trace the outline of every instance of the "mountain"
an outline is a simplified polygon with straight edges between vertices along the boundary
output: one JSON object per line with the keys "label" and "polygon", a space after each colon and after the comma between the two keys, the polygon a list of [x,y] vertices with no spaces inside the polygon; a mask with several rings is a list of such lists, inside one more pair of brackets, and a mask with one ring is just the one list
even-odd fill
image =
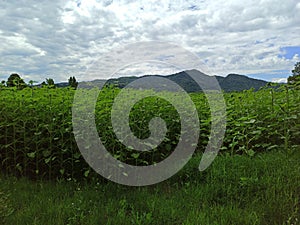
{"label": "mountain", "polygon": [[[253,88],[257,90],[266,85],[268,82],[261,80],[250,78],[246,76],[242,75],[234,74],[230,74],[225,77],[219,76],[209,76],[203,73],[196,70],[190,70],[188,71],[184,71],[174,74],[165,76],[159,75],[147,75],[140,77],[122,77],[118,78],[110,79],[106,82],[107,85],[111,84],[115,85],[120,88],[124,88],[126,86],[130,83],[140,78],[145,78],[150,77],[154,78],[157,77],[166,78],[173,81],[179,85],[187,92],[198,92],[202,91],[198,84],[200,82],[201,86],[210,89],[210,86],[213,90],[213,77],[218,81],[221,88],[223,90],[226,92],[239,91],[247,90]],[[149,87],[149,79],[144,82],[139,82],[139,87],[144,88]],[[155,85],[158,89],[165,90],[167,85],[162,84],[158,81]],[[196,77],[197,82],[190,77]],[[155,79],[151,79],[152,85],[154,81],[155,83]]]}
{"label": "mountain", "polygon": [[216,77],[222,89],[223,90],[227,92],[236,91],[240,91],[247,90],[253,88],[256,90],[258,90],[262,87],[266,85],[268,82],[261,80],[250,78],[246,76],[242,75],[234,74],[230,74],[225,77],[217,76]]}
{"label": "mountain", "polygon": [[[166,84],[159,79],[153,79],[156,78],[166,78],[176,83],[182,87],[185,91],[189,93],[202,91],[201,87],[199,87],[198,82],[203,87],[207,89],[214,89],[214,77],[218,82],[221,89],[226,92],[241,91],[251,89],[258,90],[262,87],[266,86],[268,82],[266,81],[250,78],[244,75],[234,74],[230,74],[225,77],[219,76],[209,76],[197,70],[189,70],[187,71],[183,71],[178,73],[165,76],[159,75],[145,75],[141,77],[134,77],[136,76],[115,78],[107,80],[101,79],[89,81],[80,82],[80,87],[88,88],[97,87],[101,87],[105,85],[114,85],[120,88],[123,88],[134,81],[136,81],[140,78],[150,78],[148,79],[143,79],[139,80],[138,86],[143,89],[152,88],[152,85],[156,87],[155,90],[164,90],[175,91],[175,88]],[[58,87],[67,87],[69,83],[59,83],[55,85]],[[196,77],[197,82],[191,78]]]}

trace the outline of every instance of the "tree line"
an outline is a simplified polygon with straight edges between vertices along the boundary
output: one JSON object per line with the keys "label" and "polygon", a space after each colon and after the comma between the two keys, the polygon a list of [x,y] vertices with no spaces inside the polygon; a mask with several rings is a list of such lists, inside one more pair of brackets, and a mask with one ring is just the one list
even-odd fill
{"label": "tree line", "polygon": [[[1,80],[1,86],[4,87],[4,86],[9,87],[15,87],[19,90],[27,87],[31,87],[32,88],[35,83],[37,83],[36,81],[30,80],[27,85],[24,80],[23,80],[19,74],[15,73],[13,73],[8,77],[7,81],[3,80],[2,82]],[[46,78],[45,82],[44,80],[40,85],[37,85],[43,87],[55,88],[56,86],[54,80],[51,78]],[[71,76],[68,80],[68,86],[76,89],[78,85],[78,83],[75,77],[76,76]]]}
{"label": "tree line", "polygon": [[[26,84],[19,74],[15,73],[14,73],[9,76],[7,81],[1,81],[0,86],[12,87],[16,87],[18,89],[22,89],[26,87],[33,87],[33,84],[38,82],[31,80]],[[294,66],[294,70],[291,70],[292,74],[292,75],[288,77],[287,81],[288,85],[295,86],[300,86],[300,62],[297,62]],[[46,80],[39,85],[43,87],[46,86],[50,88],[55,88],[56,86],[54,80],[51,78],[46,78]],[[76,89],[78,85],[78,83],[74,75],[68,78],[68,86]]]}

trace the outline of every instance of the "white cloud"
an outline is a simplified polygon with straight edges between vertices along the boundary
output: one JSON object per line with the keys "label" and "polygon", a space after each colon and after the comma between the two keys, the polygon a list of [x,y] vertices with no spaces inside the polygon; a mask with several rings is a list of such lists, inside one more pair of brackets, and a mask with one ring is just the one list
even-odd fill
{"label": "white cloud", "polygon": [[287,83],[287,78],[274,78],[273,77],[272,82],[279,83]]}
{"label": "white cloud", "polygon": [[69,75],[81,76],[89,65],[97,58],[114,48],[126,44],[146,40],[154,40],[174,42],[197,54],[202,60],[206,62],[212,73],[222,75],[230,73],[252,74],[259,73],[273,74],[277,70],[291,70],[295,62],[299,61],[299,54],[290,59],[279,57],[281,48],[287,46],[299,46],[300,40],[300,19],[299,15],[300,11],[299,2],[295,0],[287,0],[283,2],[278,0],[258,0],[248,1],[232,0],[226,1],[216,0],[212,1],[206,0],[199,1],[169,0],[162,1],[154,0],[97,0],[53,1],[14,0],[0,2],[0,44],[0,73],[9,75],[10,72],[17,72],[41,81],[50,76],[57,81],[66,81]]}

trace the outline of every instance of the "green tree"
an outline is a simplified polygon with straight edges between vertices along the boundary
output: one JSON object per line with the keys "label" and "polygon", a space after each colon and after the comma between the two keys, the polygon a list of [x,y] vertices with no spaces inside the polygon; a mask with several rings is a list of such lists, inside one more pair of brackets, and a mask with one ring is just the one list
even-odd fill
{"label": "green tree", "polygon": [[28,82],[31,88],[32,88],[34,83],[37,83],[37,81],[31,80]]}
{"label": "green tree", "polygon": [[41,83],[41,87],[46,87],[47,85],[45,81],[44,81]]}
{"label": "green tree", "polygon": [[18,74],[14,73],[15,74],[11,74],[8,79],[6,83],[7,85],[7,87],[17,87],[17,89],[22,89],[26,87],[27,86],[23,79]]}
{"label": "green tree", "polygon": [[297,62],[295,65],[294,69],[292,71],[292,76],[289,76],[288,79],[288,84],[293,85],[298,85],[296,86],[300,85],[300,62]]}
{"label": "green tree", "polygon": [[55,83],[53,79],[51,78],[46,78],[46,85],[51,88],[55,88]]}
{"label": "green tree", "polygon": [[6,83],[6,81],[2,80],[0,84],[0,89],[4,88]]}
{"label": "green tree", "polygon": [[68,80],[68,84],[70,87],[77,88],[78,84],[78,82],[77,82],[75,77],[73,76],[72,78],[71,76]]}

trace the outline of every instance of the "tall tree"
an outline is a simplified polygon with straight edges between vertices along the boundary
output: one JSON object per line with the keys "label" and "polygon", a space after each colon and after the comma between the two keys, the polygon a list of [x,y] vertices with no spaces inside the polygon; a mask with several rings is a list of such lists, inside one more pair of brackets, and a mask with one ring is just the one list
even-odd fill
{"label": "tall tree", "polygon": [[70,87],[77,88],[78,84],[78,82],[76,80],[75,76],[71,77],[68,79],[68,84]]}
{"label": "tall tree", "polygon": [[54,88],[55,88],[55,83],[53,79],[51,78],[46,78],[46,82],[47,86]]}
{"label": "tall tree", "polygon": [[288,84],[294,85],[298,85],[296,86],[300,85],[300,62],[297,62],[295,65],[294,69],[292,71],[292,76],[289,76],[288,79]]}
{"label": "tall tree", "polygon": [[7,85],[7,87],[17,87],[17,89],[22,89],[26,87],[27,86],[23,79],[21,78],[19,74],[13,73],[15,74],[11,74],[8,79],[6,83]]}

